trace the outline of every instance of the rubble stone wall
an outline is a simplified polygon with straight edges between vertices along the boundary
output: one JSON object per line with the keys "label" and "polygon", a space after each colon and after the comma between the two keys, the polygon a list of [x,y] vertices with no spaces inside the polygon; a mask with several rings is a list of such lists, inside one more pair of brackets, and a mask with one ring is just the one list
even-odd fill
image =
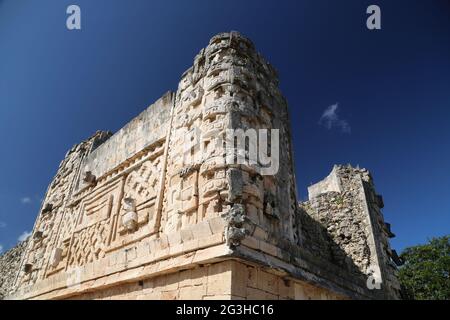
{"label": "rubble stone wall", "polygon": [[[332,263],[345,269],[359,277],[362,282],[366,281],[367,277],[377,272],[380,274],[383,291],[373,291],[383,297],[394,298],[400,298],[400,287],[396,277],[396,267],[392,258],[393,254],[388,240],[392,235],[384,220],[381,210],[383,206],[381,196],[376,194],[372,178],[369,172],[365,169],[352,168],[351,166],[335,166],[330,176],[325,179],[325,183],[321,182],[309,188],[309,192],[313,197],[301,204],[303,227],[304,246]],[[330,177],[335,181],[334,185],[339,185],[340,192],[328,189]]]}
{"label": "rubble stone wall", "polygon": [[23,254],[26,248],[27,244],[27,240],[26,240],[19,243],[14,247],[8,251],[0,255],[0,300],[1,300],[10,293],[13,288],[17,273],[19,269]]}
{"label": "rubble stone wall", "polygon": [[[117,167],[124,162],[132,157],[137,153],[165,138],[169,126],[170,114],[174,101],[171,92],[168,92],[122,128],[87,156],[83,164],[83,171],[90,171],[95,177],[100,177]],[[83,185],[77,185],[78,188]]]}

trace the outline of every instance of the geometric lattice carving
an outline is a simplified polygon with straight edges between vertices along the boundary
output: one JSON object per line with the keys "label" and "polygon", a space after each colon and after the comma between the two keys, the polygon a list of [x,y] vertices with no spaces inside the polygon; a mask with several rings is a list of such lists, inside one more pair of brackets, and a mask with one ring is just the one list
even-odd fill
{"label": "geometric lattice carving", "polygon": [[159,165],[160,160],[157,158],[154,164],[151,160],[145,162],[136,170],[131,172],[127,178],[125,184],[125,196],[130,197],[137,200],[137,203],[144,201],[155,196],[156,196],[156,191],[158,184],[160,166]]}
{"label": "geometric lattice carving", "polygon": [[74,235],[73,243],[71,248],[71,252],[68,266],[79,266],[104,257],[109,228],[106,221],[102,221],[98,223],[82,230]]}

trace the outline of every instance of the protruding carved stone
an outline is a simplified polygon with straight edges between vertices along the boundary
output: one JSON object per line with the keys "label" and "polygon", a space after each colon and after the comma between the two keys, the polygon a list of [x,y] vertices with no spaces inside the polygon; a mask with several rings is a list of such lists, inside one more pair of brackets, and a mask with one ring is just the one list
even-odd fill
{"label": "protruding carved stone", "polygon": [[376,195],[376,204],[377,204],[379,208],[384,208],[384,204],[383,197],[380,195]]}
{"label": "protruding carved stone", "polygon": [[125,213],[122,218],[122,224],[126,230],[131,231],[129,232],[135,231],[138,225],[138,216],[136,212],[136,204],[134,199],[130,198],[124,198],[122,202]]}
{"label": "protruding carved stone", "polygon": [[90,185],[94,185],[96,183],[96,179],[95,175],[93,175],[91,171],[86,171],[84,174],[83,181],[85,184]]}
{"label": "protruding carved stone", "polygon": [[180,178],[184,178],[188,176],[188,175],[194,171],[199,170],[197,169],[201,166],[199,164],[197,165],[192,165],[184,167],[179,171],[179,176]]}
{"label": "protruding carved stone", "polygon": [[43,235],[43,231],[37,230],[36,230],[33,235],[33,240],[36,241],[40,241],[42,239]]}
{"label": "protruding carved stone", "polygon": [[232,226],[231,226],[227,228],[226,232],[227,232],[226,236],[227,242],[230,247],[234,247],[239,246],[242,240],[244,239],[248,232],[245,228],[239,228]]}
{"label": "protruding carved stone", "polygon": [[246,237],[247,231],[243,226],[244,222],[246,221],[244,205],[240,204],[234,204],[229,211],[223,214],[222,216],[227,223],[226,234],[226,238],[227,244],[231,247],[235,247],[240,245],[241,241]]}
{"label": "protruding carved stone", "polygon": [[57,267],[60,261],[61,261],[63,250],[60,248],[55,248],[52,252],[50,263],[52,267]]}
{"label": "protruding carved stone", "polygon": [[33,268],[33,264],[29,263],[26,263],[24,266],[24,271],[25,273],[29,273],[31,272]]}
{"label": "protruding carved stone", "polygon": [[273,218],[279,220],[280,218],[275,196],[272,193],[266,192],[264,198],[264,214],[271,218]]}
{"label": "protruding carved stone", "polygon": [[391,224],[386,222],[385,223],[385,227],[387,234],[389,238],[394,238],[395,236],[395,235],[391,230]]}
{"label": "protruding carved stone", "polygon": [[42,210],[42,214],[51,213],[53,209],[53,204],[50,203],[46,203]]}

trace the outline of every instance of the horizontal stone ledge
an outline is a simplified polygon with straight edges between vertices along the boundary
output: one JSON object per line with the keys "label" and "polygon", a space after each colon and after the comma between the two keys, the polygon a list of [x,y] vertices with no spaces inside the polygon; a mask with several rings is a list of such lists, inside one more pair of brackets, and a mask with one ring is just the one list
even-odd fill
{"label": "horizontal stone ledge", "polygon": [[[277,272],[280,276],[284,276],[306,282],[312,285],[320,287],[353,299],[365,299],[374,298],[367,295],[361,287],[348,281],[336,281],[340,283],[334,283],[331,278],[329,279],[322,274],[321,275],[317,275],[306,269],[287,262],[269,254],[249,248],[241,243],[233,252],[233,257],[247,263],[251,262],[257,265],[265,267]],[[303,265],[307,266],[309,262],[305,261]],[[340,280],[336,278],[333,280]]]}
{"label": "horizontal stone ledge", "polygon": [[69,288],[65,287],[52,288],[51,291],[44,289],[41,292],[31,291],[27,294],[22,295],[19,293],[8,298],[10,299],[35,299],[39,300],[56,299],[63,299],[83,293],[104,289],[113,286],[125,283],[143,280],[164,274],[178,271],[193,268],[199,265],[209,264],[225,260],[227,257],[231,257],[233,252],[226,244],[222,244],[211,247],[164,260],[137,267],[130,268],[127,270],[118,272],[95,279],[85,281],[78,285]]}

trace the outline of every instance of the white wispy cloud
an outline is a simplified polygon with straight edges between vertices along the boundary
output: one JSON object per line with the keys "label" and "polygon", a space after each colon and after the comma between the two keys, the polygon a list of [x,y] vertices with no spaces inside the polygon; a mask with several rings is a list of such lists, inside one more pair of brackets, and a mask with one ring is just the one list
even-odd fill
{"label": "white wispy cloud", "polygon": [[3,247],[0,243],[0,254],[4,253],[3,252]]}
{"label": "white wispy cloud", "polygon": [[7,225],[4,221],[0,221],[0,228],[5,228]]}
{"label": "white wispy cloud", "polygon": [[20,199],[20,200],[22,204],[27,204],[32,202],[30,201],[32,201],[30,197],[24,197]]}
{"label": "white wispy cloud", "polygon": [[351,133],[351,128],[347,120],[340,118],[337,112],[339,107],[339,103],[335,103],[335,104],[328,106],[324,111],[319,121],[319,124],[325,127],[329,130],[333,129],[334,128],[339,129],[341,132],[346,133]]}
{"label": "white wispy cloud", "polygon": [[21,242],[27,239],[31,234],[31,232],[25,231],[18,237],[18,241]]}

